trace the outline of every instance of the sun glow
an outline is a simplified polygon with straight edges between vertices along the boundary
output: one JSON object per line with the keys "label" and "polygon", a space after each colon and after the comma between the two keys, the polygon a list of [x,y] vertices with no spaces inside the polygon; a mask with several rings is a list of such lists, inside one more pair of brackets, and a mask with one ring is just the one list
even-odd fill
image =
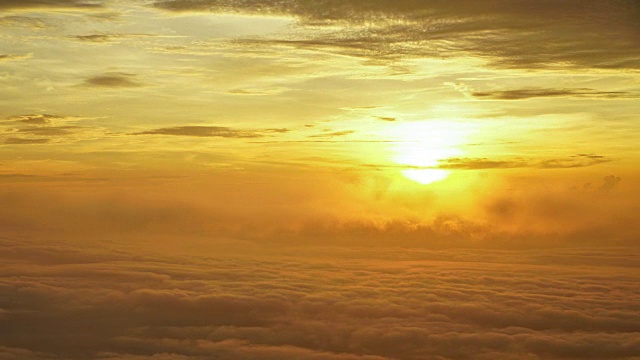
{"label": "sun glow", "polygon": [[446,179],[449,175],[449,171],[445,170],[437,169],[411,169],[409,170],[403,170],[402,173],[405,177],[409,179],[417,182],[421,184],[429,184]]}
{"label": "sun glow", "polygon": [[398,164],[405,165],[410,168],[402,171],[402,175],[409,179],[422,184],[429,184],[446,179],[451,171],[436,168],[441,160],[461,155],[463,152],[459,147],[470,132],[471,128],[465,123],[441,121],[423,121],[400,124],[391,133],[399,139],[399,143],[393,150],[397,154],[392,160]]}

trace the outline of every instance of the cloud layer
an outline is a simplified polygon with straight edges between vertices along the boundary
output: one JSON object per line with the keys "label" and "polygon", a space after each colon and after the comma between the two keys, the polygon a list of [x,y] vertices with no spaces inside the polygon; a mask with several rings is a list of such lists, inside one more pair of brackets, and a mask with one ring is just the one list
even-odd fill
{"label": "cloud layer", "polygon": [[141,249],[123,251],[109,246],[75,247],[59,243],[54,246],[35,242],[2,241],[2,260],[0,290],[0,357],[42,359],[57,357],[76,359],[310,359],[343,360],[424,359],[633,359],[640,350],[637,281],[638,254],[620,249],[602,250],[509,252],[505,251],[428,251],[412,249],[377,250],[316,248],[313,252],[281,249],[290,255],[224,256],[212,238],[208,250],[197,255],[167,256]]}
{"label": "cloud layer", "polygon": [[[637,16],[640,11],[637,2],[623,0],[605,3],[597,3],[572,0],[563,2],[526,0],[517,1],[497,0],[479,2],[464,0],[427,2],[416,0],[390,1],[373,1],[358,0],[313,2],[297,0],[278,1],[254,0],[239,2],[220,0],[156,0],[156,7],[172,11],[194,11],[235,12],[267,15],[272,14],[296,16],[304,26],[320,27],[319,31],[305,37],[272,39],[273,43],[298,47],[324,48],[360,56],[389,58],[412,56],[445,57],[468,54],[478,55],[499,66],[526,68],[555,67],[640,68],[640,53],[637,48],[638,32]],[[328,25],[345,27],[337,31],[331,31]]]}

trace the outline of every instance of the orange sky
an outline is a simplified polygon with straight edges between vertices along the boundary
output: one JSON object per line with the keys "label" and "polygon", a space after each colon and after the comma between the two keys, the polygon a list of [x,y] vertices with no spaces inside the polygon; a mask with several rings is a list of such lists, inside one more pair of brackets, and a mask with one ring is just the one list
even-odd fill
{"label": "orange sky", "polygon": [[[59,206],[101,228],[146,232],[158,226],[155,213],[185,208],[197,218],[167,215],[163,226],[220,236],[220,226],[244,229],[231,235],[246,238],[292,235],[307,236],[304,229],[323,229],[327,237],[356,234],[363,226],[380,238],[395,237],[395,226],[416,235],[426,247],[435,242],[430,235],[488,241],[509,238],[526,247],[536,238],[568,239],[576,243],[637,244],[638,202],[639,78],[637,5],[629,0],[596,5],[574,0],[559,4],[499,1],[479,2],[363,1],[330,1],[325,3],[255,0],[239,3],[219,1],[17,1],[2,2],[0,69],[0,179],[6,200],[2,220],[19,231],[33,232],[54,222],[64,229],[85,226],[77,221],[59,218]],[[150,223],[131,224],[117,215],[109,219],[97,209],[112,207],[117,214],[135,214]],[[53,209],[36,205],[40,202],[57,204]]]}

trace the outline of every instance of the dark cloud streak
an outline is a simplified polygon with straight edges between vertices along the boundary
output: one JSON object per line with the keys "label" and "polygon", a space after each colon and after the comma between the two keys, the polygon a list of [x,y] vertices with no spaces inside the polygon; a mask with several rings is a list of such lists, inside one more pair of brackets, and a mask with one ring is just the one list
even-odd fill
{"label": "dark cloud streak", "polygon": [[391,117],[377,116],[376,118],[383,121],[390,122],[395,122],[397,119],[395,117]]}
{"label": "dark cloud streak", "polygon": [[[0,135],[8,136],[3,143],[11,145],[46,144],[44,143],[62,142],[83,137],[93,130],[88,127],[67,124],[76,122],[83,119],[79,117],[58,115],[43,113],[45,114],[29,114],[12,116],[7,118],[0,124],[5,128],[0,128]],[[94,130],[103,131],[99,129],[92,129]]]}
{"label": "dark cloud streak", "polygon": [[61,121],[68,120],[73,118],[62,116],[50,114],[28,114],[26,115],[21,115],[9,117],[7,121],[17,122],[29,125],[49,125],[57,121]]}
{"label": "dark cloud streak", "polygon": [[109,88],[128,88],[139,87],[143,86],[143,84],[135,80],[135,74],[119,73],[115,73],[113,74],[108,74],[92,77],[85,80],[85,84],[91,86]]}
{"label": "dark cloud streak", "polygon": [[437,167],[441,169],[464,170],[501,169],[529,168],[548,169],[558,169],[575,168],[592,166],[613,161],[612,159],[602,156],[590,154],[580,154],[567,158],[539,160],[527,160],[523,159],[507,160],[495,160],[484,158],[451,158],[442,160]]}
{"label": "dark cloud streak", "polygon": [[5,54],[0,54],[0,62],[10,61],[21,60],[27,59],[31,57],[31,55],[23,55]]}
{"label": "dark cloud streak", "polygon": [[636,1],[586,2],[581,0],[555,1],[524,0],[520,1],[492,0],[479,2],[466,0],[434,1],[407,0],[397,1],[386,0],[378,1],[356,0],[315,2],[299,0],[272,1],[266,0],[252,0],[237,2],[222,0],[157,0],[154,6],[171,11],[207,11],[228,13],[273,14],[296,16],[302,26],[316,27],[341,25],[345,28],[338,31],[311,32],[308,36],[253,40],[257,43],[285,45],[309,48],[322,48],[351,55],[387,59],[403,57],[446,57],[475,55],[487,60],[496,66],[523,68],[564,67],[609,68],[640,68],[640,51],[637,45],[639,37],[637,17],[639,5]]}
{"label": "dark cloud streak", "polygon": [[260,138],[269,134],[280,133],[284,133],[290,131],[287,129],[263,129],[243,130],[219,126],[180,126],[176,127],[170,127],[151,130],[136,133],[133,135],[165,135],[180,136],[203,137],[239,138]]}
{"label": "dark cloud streak", "polygon": [[4,10],[19,9],[49,8],[59,8],[82,9],[94,9],[103,7],[103,1],[97,0],[87,1],[89,0],[3,0],[0,4],[0,11]]}
{"label": "dark cloud streak", "polygon": [[472,92],[471,95],[477,98],[483,99],[506,100],[520,100],[534,98],[569,97],[588,98],[618,99],[633,98],[637,98],[637,96],[627,92],[621,91],[600,91],[586,88],[574,89],[564,89],[540,88],[538,89],[522,89],[498,91],[480,91]]}
{"label": "dark cloud streak", "polygon": [[37,144],[44,144],[48,143],[52,140],[51,139],[43,138],[32,139],[26,138],[19,138],[11,137],[6,139],[4,143],[10,145],[16,145]]}
{"label": "dark cloud streak", "polygon": [[103,44],[119,42],[126,39],[143,38],[147,37],[151,37],[154,35],[145,34],[123,33],[100,33],[96,34],[78,35],[70,37],[72,39],[88,43]]}
{"label": "dark cloud streak", "polygon": [[74,134],[75,130],[80,129],[80,127],[74,126],[54,126],[52,127],[32,127],[19,129],[18,132],[21,133],[40,136],[62,136]]}
{"label": "dark cloud streak", "polygon": [[324,133],[307,136],[310,138],[330,138],[346,136],[356,133],[352,130],[345,130],[343,131],[326,132]]}

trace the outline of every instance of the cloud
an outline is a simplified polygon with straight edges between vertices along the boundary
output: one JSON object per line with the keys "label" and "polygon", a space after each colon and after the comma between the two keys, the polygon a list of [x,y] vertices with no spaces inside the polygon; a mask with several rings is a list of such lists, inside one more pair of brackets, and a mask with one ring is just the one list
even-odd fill
{"label": "cloud", "polygon": [[52,126],[50,127],[31,127],[19,129],[18,132],[21,133],[40,136],[62,136],[74,134],[75,130],[80,129],[80,127],[74,126]]}
{"label": "cloud", "polygon": [[4,139],[4,144],[15,145],[41,144],[48,143],[58,143],[73,140],[90,138],[104,133],[102,129],[73,125],[73,123],[83,120],[83,117],[58,115],[44,113],[42,114],[33,114],[17,115],[9,117],[0,123],[0,136],[4,135],[9,137]]}
{"label": "cloud", "polygon": [[126,73],[112,73],[103,75],[92,77],[85,80],[85,84],[88,85],[97,87],[114,88],[139,87],[143,86],[143,84],[135,80],[135,75]]}
{"label": "cloud", "polygon": [[[148,238],[199,234],[205,236],[278,244],[294,242],[301,245],[325,244],[335,246],[404,246],[432,248],[453,247],[545,247],[586,242],[593,244],[636,244],[639,227],[626,225],[636,223],[637,205],[632,201],[637,197],[628,189],[608,192],[571,190],[571,185],[583,183],[589,179],[577,179],[552,188],[542,188],[536,179],[524,184],[504,184],[504,190],[467,195],[475,205],[474,216],[465,216],[449,203],[450,195],[435,193],[428,188],[409,191],[395,188],[406,186],[406,180],[391,184],[374,169],[353,168],[353,164],[329,164],[300,158],[296,171],[274,158],[261,159],[255,165],[250,161],[243,161],[241,170],[220,170],[193,183],[188,172],[183,179],[121,179],[115,178],[100,184],[68,181],[69,187],[37,190],[37,182],[25,183],[23,194],[16,187],[7,198],[0,198],[5,205],[0,212],[0,235],[17,231],[37,236],[60,237],[82,238],[91,234],[102,237],[121,236],[143,236]],[[269,176],[264,170],[265,165],[287,173],[288,183],[280,183],[280,172]],[[40,167],[13,172],[50,175],[39,171]],[[148,154],[145,159],[162,160],[161,155]],[[152,186],[158,190],[147,194],[147,186]],[[184,158],[171,158],[175,164]],[[399,169],[386,169],[394,174]],[[119,183],[127,185],[120,191]],[[255,182],[246,179],[261,179]]]}
{"label": "cloud", "polygon": [[603,178],[603,183],[598,190],[603,191],[611,191],[617,187],[622,181],[622,178],[613,175],[609,175]]}
{"label": "cloud", "polygon": [[204,137],[240,138],[258,138],[263,137],[269,134],[278,133],[284,133],[290,131],[284,128],[262,129],[243,130],[219,126],[179,126],[177,127],[170,127],[157,129],[136,133],[133,135],[166,135],[181,136]]}
{"label": "cloud", "polygon": [[0,62],[9,61],[22,60],[31,58],[32,54],[22,55],[2,54],[0,54]]}
{"label": "cloud", "polygon": [[75,39],[85,42],[103,43],[112,42],[113,40],[117,38],[117,36],[105,34],[91,34],[89,35],[79,35],[72,37]]}
{"label": "cloud", "polygon": [[567,159],[553,159],[540,161],[535,167],[543,169],[571,168],[586,167],[596,165],[613,161],[613,159],[606,157],[598,155],[590,154],[579,154]]}
{"label": "cloud", "polygon": [[241,89],[235,89],[229,91],[230,94],[243,95],[262,95],[263,93],[257,91]]}
{"label": "cloud", "polygon": [[[0,254],[7,275],[0,283],[0,291],[8,296],[0,297],[0,357],[10,359],[28,358],[37,360],[51,358],[156,360],[253,359],[380,360],[403,359],[563,359],[567,358],[632,359],[638,349],[637,331],[640,323],[635,299],[638,259],[630,249],[569,249],[518,251],[494,250],[449,250],[346,248],[337,249],[328,247],[263,249],[261,253],[229,256],[217,249],[213,238],[208,250],[176,253],[132,242],[123,247],[114,242],[93,245],[1,239]],[[191,244],[185,238],[177,240],[186,250]]]}
{"label": "cloud", "polygon": [[101,8],[103,2],[99,0],[3,0],[0,4],[0,10],[15,9],[47,8],[75,8],[84,9]]}
{"label": "cloud", "polygon": [[[111,43],[118,42],[124,39],[139,38],[150,37],[154,35],[142,34],[132,34],[110,33],[101,33],[99,34],[77,35],[69,38],[84,42],[101,44],[104,43]],[[125,75],[131,75],[129,74],[122,74]]]}
{"label": "cloud", "polygon": [[633,98],[638,97],[628,92],[618,91],[600,91],[586,88],[574,89],[563,89],[542,88],[538,89],[522,89],[499,91],[493,91],[479,92],[477,91],[471,92],[471,95],[477,98],[499,100],[520,100],[534,98],[565,97],[601,98],[609,99],[622,98]]}
{"label": "cloud", "polygon": [[60,122],[67,121],[75,120],[78,118],[72,117],[64,116],[49,114],[28,114],[26,115],[19,115],[10,117],[5,120],[9,121],[16,122],[29,125],[49,125]]}
{"label": "cloud", "polygon": [[446,169],[468,170],[491,169],[518,168],[525,167],[530,167],[531,164],[521,161],[504,161],[492,160],[485,158],[449,158],[440,162],[437,168]]}
{"label": "cloud", "polygon": [[327,138],[340,137],[350,135],[355,133],[355,131],[351,130],[346,130],[342,131],[326,132],[324,133],[307,136],[310,138]]}
{"label": "cloud", "polygon": [[611,3],[597,3],[572,0],[560,2],[525,0],[515,2],[506,0],[490,0],[480,3],[467,0],[440,1],[392,0],[373,1],[359,0],[333,1],[318,3],[300,0],[271,1],[267,0],[252,0],[240,2],[231,2],[223,0],[162,0],[155,2],[155,6],[170,11],[203,11],[295,16],[307,31],[301,34],[251,40],[255,43],[273,44],[305,48],[320,48],[356,56],[380,59],[390,59],[412,57],[435,57],[478,56],[499,67],[532,68],[554,67],[603,68],[639,68],[640,51],[636,45],[638,40],[637,16],[640,10],[637,2],[624,0]]}
{"label": "cloud", "polygon": [[4,143],[9,145],[13,145],[34,144],[43,144],[48,143],[52,140],[51,139],[45,138],[39,138],[35,139],[29,138],[19,138],[11,137],[6,139]]}
{"label": "cloud", "polygon": [[393,122],[397,120],[395,117],[388,117],[380,116],[376,116],[376,118],[380,120],[389,122]]}
{"label": "cloud", "polygon": [[260,88],[238,89],[233,89],[227,92],[230,94],[239,95],[255,96],[277,95],[289,90],[285,87],[273,87],[271,88]]}
{"label": "cloud", "polygon": [[493,169],[535,168],[544,169],[578,168],[592,166],[613,161],[613,159],[604,156],[591,154],[579,154],[568,158],[537,160],[527,160],[523,159],[511,160],[493,160],[485,158],[451,158],[440,161],[438,168],[445,169],[470,170]]}
{"label": "cloud", "polygon": [[50,26],[46,20],[35,17],[12,15],[14,16],[6,16],[0,17],[0,22],[3,26],[7,26],[24,28],[28,28],[36,30],[40,30],[48,28]]}

